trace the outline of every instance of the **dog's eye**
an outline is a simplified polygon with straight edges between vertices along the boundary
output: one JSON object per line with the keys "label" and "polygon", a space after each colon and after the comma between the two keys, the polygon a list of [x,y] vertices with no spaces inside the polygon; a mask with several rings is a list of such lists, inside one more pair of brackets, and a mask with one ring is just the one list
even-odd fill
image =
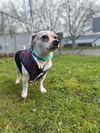
{"label": "dog's eye", "polygon": [[58,39],[58,36],[54,36],[54,39]]}
{"label": "dog's eye", "polygon": [[43,41],[48,41],[49,39],[50,38],[46,35],[43,35],[42,37]]}

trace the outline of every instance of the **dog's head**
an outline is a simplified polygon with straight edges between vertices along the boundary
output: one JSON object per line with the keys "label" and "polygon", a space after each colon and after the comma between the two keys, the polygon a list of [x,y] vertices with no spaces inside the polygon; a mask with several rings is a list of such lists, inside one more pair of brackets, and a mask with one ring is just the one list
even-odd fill
{"label": "dog's head", "polygon": [[30,46],[35,48],[35,49],[40,51],[43,52],[50,52],[56,50],[59,46],[59,42],[58,37],[54,32],[50,31],[43,31],[33,34],[32,35],[30,43]]}

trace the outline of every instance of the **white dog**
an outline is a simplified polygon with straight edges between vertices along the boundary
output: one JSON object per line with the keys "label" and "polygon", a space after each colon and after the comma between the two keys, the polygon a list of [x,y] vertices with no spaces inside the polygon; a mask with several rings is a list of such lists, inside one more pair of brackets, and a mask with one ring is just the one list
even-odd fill
{"label": "white dog", "polygon": [[54,32],[50,31],[42,31],[35,34],[32,34],[30,44],[30,48],[28,49],[18,51],[15,55],[16,68],[17,72],[16,84],[18,84],[20,81],[20,72],[22,75],[23,87],[21,96],[22,98],[26,98],[27,97],[28,83],[28,82],[32,82],[38,79],[39,79],[39,87],[41,92],[45,93],[46,91],[46,90],[43,86],[43,82],[46,76],[47,72],[47,71],[52,65],[52,63],[51,58],[53,57],[53,53],[52,52],[59,47],[59,41],[57,36]]}

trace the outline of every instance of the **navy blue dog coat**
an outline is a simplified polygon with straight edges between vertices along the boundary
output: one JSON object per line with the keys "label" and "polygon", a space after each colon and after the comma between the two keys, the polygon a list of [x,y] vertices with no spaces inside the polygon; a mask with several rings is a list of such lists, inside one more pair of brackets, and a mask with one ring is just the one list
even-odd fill
{"label": "navy blue dog coat", "polygon": [[18,68],[21,73],[22,73],[22,65],[21,65],[22,63],[28,72],[30,76],[30,80],[28,81],[33,81],[38,79],[42,77],[48,70],[44,71],[38,67],[38,65],[35,58],[34,59],[34,55],[32,55],[32,52],[30,48],[29,49],[23,50],[18,51],[15,55],[15,61]]}

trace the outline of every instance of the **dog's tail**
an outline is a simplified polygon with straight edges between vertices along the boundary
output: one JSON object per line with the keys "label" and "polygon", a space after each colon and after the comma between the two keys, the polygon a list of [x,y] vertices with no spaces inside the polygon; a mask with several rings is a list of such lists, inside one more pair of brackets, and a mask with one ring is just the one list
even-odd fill
{"label": "dog's tail", "polygon": [[26,49],[25,45],[23,45],[20,50],[25,50]]}

